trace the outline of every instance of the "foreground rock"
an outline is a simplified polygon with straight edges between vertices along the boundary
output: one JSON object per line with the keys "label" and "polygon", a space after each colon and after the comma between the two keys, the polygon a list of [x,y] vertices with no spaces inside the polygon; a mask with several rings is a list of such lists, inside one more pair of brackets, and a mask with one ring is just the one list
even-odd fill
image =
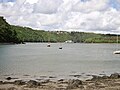
{"label": "foreground rock", "polygon": [[115,74],[111,74],[110,77],[112,79],[116,79],[120,78],[120,74],[118,73],[113,73]]}
{"label": "foreground rock", "polygon": [[27,85],[27,87],[31,88],[35,88],[41,85],[40,84],[40,83],[36,81],[32,80],[28,81],[26,85]]}
{"label": "foreground rock", "polygon": [[17,80],[13,82],[8,82],[0,81],[0,90],[120,90],[120,74],[118,73],[113,73],[115,74],[111,74],[110,76],[97,76],[93,75],[93,78],[85,81],[82,81],[78,79],[72,79],[66,80],[68,79],[62,79],[54,81],[48,80],[50,79],[41,81],[30,80],[25,82],[26,81],[21,80]]}
{"label": "foreground rock", "polygon": [[11,77],[7,77],[6,80],[11,80],[12,78]]}
{"label": "foreground rock", "polygon": [[18,80],[14,81],[14,84],[17,85],[23,85],[27,84],[23,81],[21,80]]}
{"label": "foreground rock", "polygon": [[79,88],[79,85],[82,85],[82,81],[77,79],[75,80],[76,79],[70,80],[72,79],[68,80],[68,84],[67,89],[72,89]]}

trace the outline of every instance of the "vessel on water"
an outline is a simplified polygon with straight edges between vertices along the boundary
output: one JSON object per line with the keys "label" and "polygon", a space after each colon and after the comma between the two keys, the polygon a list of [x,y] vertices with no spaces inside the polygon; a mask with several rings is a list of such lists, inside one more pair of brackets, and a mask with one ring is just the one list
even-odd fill
{"label": "vessel on water", "polygon": [[50,47],[50,44],[48,44],[47,47]]}
{"label": "vessel on water", "polygon": [[62,47],[59,47],[59,49],[62,49]]}
{"label": "vessel on water", "polygon": [[115,54],[120,54],[120,50],[118,50],[116,51],[112,52]]}
{"label": "vessel on water", "polygon": [[47,47],[51,47],[50,42],[50,32],[48,30],[48,42]]}
{"label": "vessel on water", "polygon": [[[114,54],[120,54],[120,50],[117,50],[112,53]],[[118,47],[118,34],[117,36],[117,49]]]}

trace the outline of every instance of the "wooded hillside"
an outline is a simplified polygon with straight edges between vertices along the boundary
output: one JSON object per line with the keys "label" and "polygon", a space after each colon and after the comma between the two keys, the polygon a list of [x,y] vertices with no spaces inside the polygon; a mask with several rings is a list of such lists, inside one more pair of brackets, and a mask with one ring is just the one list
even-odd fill
{"label": "wooded hillside", "polygon": [[3,43],[7,43],[5,42],[12,43],[10,42],[14,43],[29,42],[64,42],[68,40],[71,40],[76,43],[116,43],[116,35],[110,34],[98,34],[92,33],[78,32],[74,32],[58,31],[50,31],[38,30],[34,30],[30,28],[26,27],[19,26],[9,25],[2,16],[1,18],[0,16],[0,42]]}

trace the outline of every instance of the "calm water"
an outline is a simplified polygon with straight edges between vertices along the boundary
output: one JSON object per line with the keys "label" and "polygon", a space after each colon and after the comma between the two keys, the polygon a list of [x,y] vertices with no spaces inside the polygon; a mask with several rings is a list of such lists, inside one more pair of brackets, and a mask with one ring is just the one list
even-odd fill
{"label": "calm water", "polygon": [[79,74],[83,73],[92,74],[98,74],[103,73],[108,74],[116,72],[120,72],[120,55],[114,55],[113,52],[117,48],[119,48],[120,50],[120,45],[117,46],[116,44],[77,44],[79,43],[73,44],[67,44],[63,43],[62,45],[63,49],[61,51],[59,48],[60,44],[59,43],[51,44],[51,47],[49,48],[46,43],[26,43],[28,44],[18,45],[0,45],[0,78],[3,78],[3,76],[11,75],[18,76],[30,75],[32,77],[43,75],[62,76],[64,76],[74,74]]}

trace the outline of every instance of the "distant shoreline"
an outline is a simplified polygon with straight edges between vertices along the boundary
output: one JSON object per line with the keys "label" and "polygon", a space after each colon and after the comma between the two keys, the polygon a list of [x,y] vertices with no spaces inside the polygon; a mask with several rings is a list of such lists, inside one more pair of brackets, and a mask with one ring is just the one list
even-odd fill
{"label": "distant shoreline", "polygon": [[0,43],[0,45],[14,45],[16,43]]}
{"label": "distant shoreline", "polygon": [[20,43],[16,43],[8,42],[6,43],[0,43],[0,45],[10,45],[21,44],[25,44],[25,42]]}
{"label": "distant shoreline", "polygon": [[[71,44],[75,44],[75,43],[71,43],[61,42],[21,42],[23,43],[18,43],[19,44],[34,43],[62,43]],[[98,42],[94,43],[85,43],[75,42],[81,44],[120,44],[120,43],[103,43],[105,42],[101,43],[96,43]],[[0,43],[0,45],[16,45],[17,43],[4,43]]]}

